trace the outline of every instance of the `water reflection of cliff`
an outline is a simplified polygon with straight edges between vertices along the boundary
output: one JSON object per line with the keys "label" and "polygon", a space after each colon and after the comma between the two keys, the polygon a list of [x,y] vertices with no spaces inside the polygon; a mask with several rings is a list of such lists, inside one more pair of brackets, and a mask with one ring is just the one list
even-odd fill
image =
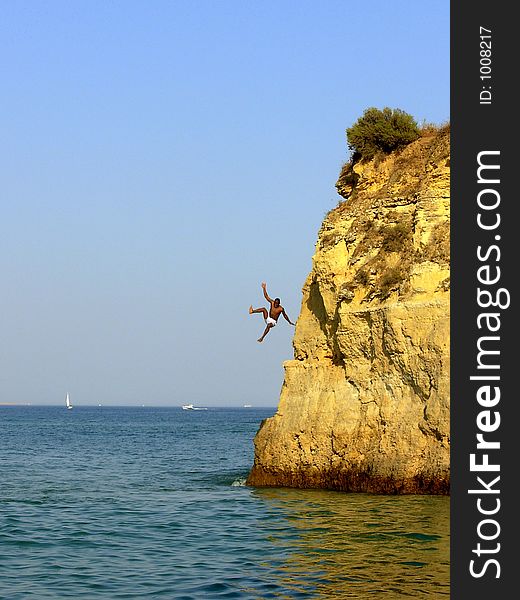
{"label": "water reflection of cliff", "polygon": [[275,571],[279,586],[292,591],[289,597],[332,598],[383,598],[388,599],[406,596],[421,598],[449,597],[449,498],[433,496],[385,496],[337,493],[328,491],[279,489],[254,490],[258,500],[266,503],[278,515],[277,524],[269,531],[270,540],[279,555],[282,546],[286,549],[285,559]]}

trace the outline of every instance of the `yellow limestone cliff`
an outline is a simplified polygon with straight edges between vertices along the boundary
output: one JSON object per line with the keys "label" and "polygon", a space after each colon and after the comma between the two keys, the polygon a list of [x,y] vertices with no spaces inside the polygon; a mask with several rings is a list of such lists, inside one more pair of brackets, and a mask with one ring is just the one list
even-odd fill
{"label": "yellow limestone cliff", "polygon": [[304,285],[302,304],[293,342],[295,359],[284,362],[285,376],[277,413],[262,423],[255,439],[255,459],[247,483],[254,486],[316,487],[348,491],[448,494],[450,477],[449,454],[449,234],[450,144],[449,127],[423,136],[399,152],[344,167],[336,186],[344,200],[326,216],[318,236],[312,269]]}

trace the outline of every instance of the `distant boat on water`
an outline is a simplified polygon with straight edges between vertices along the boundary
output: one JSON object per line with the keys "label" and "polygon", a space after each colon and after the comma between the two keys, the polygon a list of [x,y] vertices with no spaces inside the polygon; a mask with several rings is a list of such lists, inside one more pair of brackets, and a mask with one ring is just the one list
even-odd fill
{"label": "distant boat on water", "polygon": [[187,405],[182,405],[182,409],[185,410],[207,410],[207,408],[203,407],[196,407],[192,404],[185,404]]}
{"label": "distant boat on water", "polygon": [[66,395],[66,408],[68,409],[72,409],[73,407],[70,401],[69,394],[68,392]]}
{"label": "distant boat on water", "polygon": [[244,404],[243,407],[246,408],[250,408],[253,406],[250,404]]}

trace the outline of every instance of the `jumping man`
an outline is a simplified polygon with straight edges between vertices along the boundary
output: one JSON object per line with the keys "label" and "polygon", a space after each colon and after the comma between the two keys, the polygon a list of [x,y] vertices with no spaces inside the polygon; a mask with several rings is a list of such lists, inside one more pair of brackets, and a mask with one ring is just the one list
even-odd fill
{"label": "jumping man", "polygon": [[262,283],[261,285],[265,299],[270,303],[269,314],[267,309],[262,307],[253,310],[252,304],[249,309],[249,314],[262,313],[266,323],[266,327],[261,337],[257,341],[261,343],[271,328],[275,326],[280,315],[281,315],[292,325],[296,324],[291,322],[284,309],[280,304],[280,299],[276,297],[273,301],[268,295],[266,289],[266,283]]}

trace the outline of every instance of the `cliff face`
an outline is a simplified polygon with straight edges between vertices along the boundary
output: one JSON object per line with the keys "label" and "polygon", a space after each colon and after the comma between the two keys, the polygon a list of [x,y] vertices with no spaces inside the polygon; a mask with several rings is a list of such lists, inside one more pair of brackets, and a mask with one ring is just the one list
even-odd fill
{"label": "cliff face", "polygon": [[343,169],[336,187],[345,200],[326,216],[319,233],[311,271],[303,287],[303,298],[294,338],[294,359],[284,363],[285,375],[277,414],[263,422],[255,438],[255,461],[247,483],[256,486],[318,487],[338,490],[389,493],[449,493],[449,131],[441,131],[417,140],[398,153]]}

